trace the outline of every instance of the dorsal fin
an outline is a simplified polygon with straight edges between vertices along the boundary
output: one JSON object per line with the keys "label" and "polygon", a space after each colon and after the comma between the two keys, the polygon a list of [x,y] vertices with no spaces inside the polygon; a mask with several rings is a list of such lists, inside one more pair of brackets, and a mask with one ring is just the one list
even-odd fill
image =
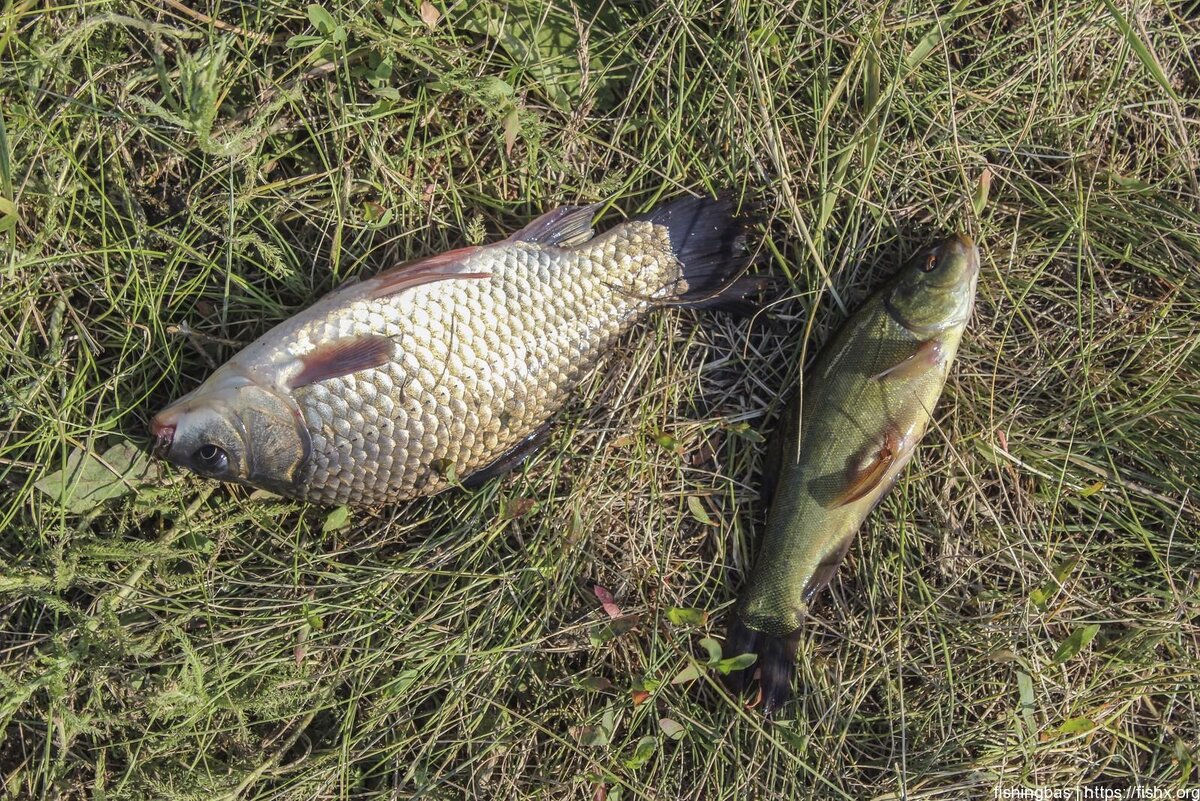
{"label": "dorsal fin", "polygon": [[475,246],[471,246],[404,263],[384,271],[362,283],[369,288],[368,298],[377,299],[420,285],[447,279],[488,278],[492,274],[485,272],[468,272],[463,269],[462,262],[482,248]]}
{"label": "dorsal fin", "polygon": [[595,233],[590,224],[600,204],[582,206],[565,206],[555,209],[540,216],[509,237],[508,241],[518,241],[562,247],[573,247],[591,239]]}
{"label": "dorsal fin", "polygon": [[388,337],[377,335],[366,335],[331,341],[318,347],[299,358],[301,369],[289,382],[289,387],[293,389],[326,380],[381,366],[391,360],[394,352],[394,341]]}

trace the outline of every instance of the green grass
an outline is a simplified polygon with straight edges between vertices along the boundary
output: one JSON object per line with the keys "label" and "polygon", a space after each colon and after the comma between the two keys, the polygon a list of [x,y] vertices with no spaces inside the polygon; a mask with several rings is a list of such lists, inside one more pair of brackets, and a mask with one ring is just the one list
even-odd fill
{"label": "green grass", "polygon": [[[48,5],[16,0],[0,13],[0,596],[0,777],[6,798],[126,799],[491,798],[990,798],[995,787],[1200,783],[1200,389],[1200,192],[1197,188],[1200,26],[1189,3],[1130,2],[650,3],[571,10],[565,3],[485,11],[455,5],[431,28],[412,3],[326,1],[324,16],[300,4],[95,2]],[[340,282],[407,258],[498,237],[558,203],[605,200],[629,214],[681,193],[724,187],[763,203],[765,268],[791,282],[760,324],[686,312],[659,314],[626,339],[559,421],[550,445],[518,473],[483,488],[350,517],[348,526],[325,532],[329,512],[170,472],[70,514],[34,485],[75,453],[143,439],[148,417],[260,333]],[[722,627],[755,548],[763,441],[801,362],[906,252],[955,227],[972,231],[984,248],[977,312],[930,434],[900,484],[868,522],[802,642],[798,699],[770,725],[723,692],[714,673],[672,685]],[[604,585],[630,620],[610,624],[591,588]],[[672,624],[670,607],[707,609],[703,625]]]}

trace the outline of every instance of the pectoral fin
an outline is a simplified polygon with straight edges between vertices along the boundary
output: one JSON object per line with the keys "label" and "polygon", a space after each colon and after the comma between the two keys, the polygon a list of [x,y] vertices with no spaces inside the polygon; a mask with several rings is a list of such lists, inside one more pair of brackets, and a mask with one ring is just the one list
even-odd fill
{"label": "pectoral fin", "polygon": [[936,366],[945,358],[940,338],[935,337],[918,344],[913,353],[895,365],[886,369],[872,377],[873,380],[899,380],[911,378],[923,371]]}
{"label": "pectoral fin", "polygon": [[288,382],[291,389],[381,366],[392,359],[395,343],[387,336],[367,335],[332,341],[314,349],[300,358],[301,370]]}

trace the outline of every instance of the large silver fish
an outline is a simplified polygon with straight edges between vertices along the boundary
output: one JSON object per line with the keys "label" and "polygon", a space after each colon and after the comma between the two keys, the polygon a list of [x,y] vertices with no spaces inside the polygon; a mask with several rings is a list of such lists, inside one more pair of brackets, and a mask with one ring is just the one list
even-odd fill
{"label": "large silver fish", "polygon": [[195,390],[156,414],[151,425],[156,454],[207,477],[237,482],[316,502],[367,505],[389,503],[438,492],[458,478],[477,483],[516,464],[533,446],[583,375],[592,368],[614,339],[655,307],[673,304],[703,306],[743,294],[742,228],[726,199],[684,198],[595,235],[590,225],[597,207],[564,207],[546,214],[500,243],[456,250],[400,266],[331,293],[251,343]]}

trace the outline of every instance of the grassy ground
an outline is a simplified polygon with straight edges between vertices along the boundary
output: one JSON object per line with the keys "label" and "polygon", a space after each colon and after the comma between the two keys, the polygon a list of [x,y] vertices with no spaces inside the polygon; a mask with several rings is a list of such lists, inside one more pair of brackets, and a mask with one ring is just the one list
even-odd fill
{"label": "grassy ground", "polygon": [[[1190,4],[1132,1],[642,3],[614,7],[425,5],[387,0],[293,4],[14,1],[0,13],[0,352],[0,779],[7,797],[90,799],[991,797],[994,787],[1200,783],[1200,534],[1195,493],[1200,479],[1200,192],[1197,187],[1200,25]],[[338,514],[172,473],[108,487],[106,502],[58,498],[46,476],[86,452],[122,466],[121,442],[143,443],[148,416],[258,334],[340,282],[410,257],[498,237],[556,203],[604,200],[631,214],[665,197],[719,186],[762,199],[769,221],[765,265],[791,282],[762,324],[687,313],[658,315],[626,339],[528,467],[473,494],[458,492],[377,513]],[[687,671],[722,624],[754,550],[763,436],[801,361],[894,264],[926,238],[959,227],[974,232],[984,249],[977,313],[930,436],[895,491],[867,524],[801,645],[800,693],[777,724],[742,709],[706,669]],[[598,582],[628,617],[610,622],[592,589]]]}

